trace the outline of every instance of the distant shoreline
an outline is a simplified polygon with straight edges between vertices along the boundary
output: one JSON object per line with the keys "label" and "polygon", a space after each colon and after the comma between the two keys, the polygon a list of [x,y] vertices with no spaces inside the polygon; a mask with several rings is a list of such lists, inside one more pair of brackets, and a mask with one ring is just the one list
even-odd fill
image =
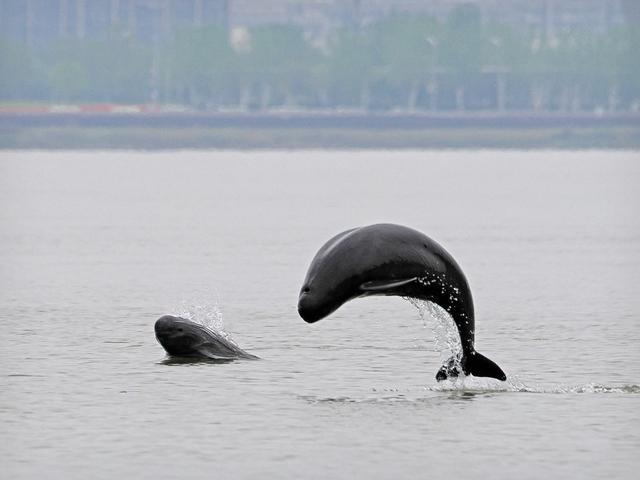
{"label": "distant shoreline", "polygon": [[146,149],[151,150],[174,149],[310,149],[314,148],[377,149],[499,148],[510,149],[558,148],[563,149],[589,148],[616,149],[640,149],[640,113],[605,114],[493,113],[463,113],[453,112],[430,114],[334,112],[204,113],[194,112],[129,114],[123,113],[13,113],[0,113],[0,149]]}

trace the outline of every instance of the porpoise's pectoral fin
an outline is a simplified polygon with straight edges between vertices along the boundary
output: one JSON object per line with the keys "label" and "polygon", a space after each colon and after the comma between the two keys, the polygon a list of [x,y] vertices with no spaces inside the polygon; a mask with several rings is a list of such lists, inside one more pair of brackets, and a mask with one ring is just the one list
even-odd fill
{"label": "porpoise's pectoral fin", "polygon": [[416,281],[418,277],[412,277],[405,279],[397,279],[378,281],[371,281],[365,282],[360,285],[360,290],[364,292],[378,292],[390,290],[410,283]]}
{"label": "porpoise's pectoral fin", "polygon": [[215,360],[228,360],[230,361],[236,359],[249,359],[254,360],[260,358],[237,347],[233,347],[222,343],[204,342],[195,349],[203,356]]}
{"label": "porpoise's pectoral fin", "polygon": [[237,354],[224,347],[218,344],[209,342],[205,342],[194,348],[201,356],[216,360],[232,360],[237,358]]}

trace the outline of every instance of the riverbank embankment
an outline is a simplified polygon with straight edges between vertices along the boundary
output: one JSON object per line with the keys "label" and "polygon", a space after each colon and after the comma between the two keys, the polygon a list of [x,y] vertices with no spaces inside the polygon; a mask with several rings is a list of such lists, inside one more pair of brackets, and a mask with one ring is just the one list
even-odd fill
{"label": "riverbank embankment", "polygon": [[352,148],[356,149],[377,148],[599,148],[640,149],[640,113],[605,114],[515,113],[443,113],[413,114],[409,113],[279,112],[260,113],[230,112],[60,113],[0,112],[0,148],[7,149],[185,149]]}

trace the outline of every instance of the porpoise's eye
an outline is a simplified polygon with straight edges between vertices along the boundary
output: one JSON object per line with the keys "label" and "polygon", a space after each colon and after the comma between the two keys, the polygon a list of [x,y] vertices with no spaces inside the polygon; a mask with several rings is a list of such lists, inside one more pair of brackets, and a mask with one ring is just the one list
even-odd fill
{"label": "porpoise's eye", "polygon": [[308,286],[303,288],[303,293],[309,293],[310,289]]}
{"label": "porpoise's eye", "polygon": [[183,328],[178,328],[177,331],[179,332],[183,332]]}

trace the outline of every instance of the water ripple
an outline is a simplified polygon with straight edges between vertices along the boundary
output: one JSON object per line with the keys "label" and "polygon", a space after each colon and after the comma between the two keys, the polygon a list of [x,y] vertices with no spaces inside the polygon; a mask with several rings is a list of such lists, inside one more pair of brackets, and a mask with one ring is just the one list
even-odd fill
{"label": "water ripple", "polygon": [[[445,382],[439,385],[424,387],[421,392],[414,389],[386,388],[372,389],[371,394],[364,394],[360,396],[330,396],[298,395],[298,398],[312,404],[332,403],[337,404],[367,404],[416,403],[434,400],[434,395],[455,400],[463,400],[488,395],[506,393],[570,394],[640,394],[640,385],[633,384],[629,385],[603,385],[592,383],[581,385],[538,385],[526,386],[522,384],[513,384],[508,382],[504,385],[488,385],[482,386],[478,384],[470,385],[464,385],[459,382]],[[426,397],[424,393],[432,393]]]}

